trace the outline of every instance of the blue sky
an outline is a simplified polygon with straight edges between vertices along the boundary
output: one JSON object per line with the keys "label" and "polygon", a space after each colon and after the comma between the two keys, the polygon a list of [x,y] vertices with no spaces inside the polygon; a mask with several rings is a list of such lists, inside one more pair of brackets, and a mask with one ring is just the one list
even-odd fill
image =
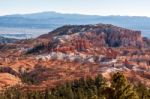
{"label": "blue sky", "polygon": [[150,18],[150,0],[0,0],[0,15],[16,14],[19,13],[19,14],[30,13],[46,11],[54,11],[64,13],[75,13],[93,15],[119,15],[138,16],[149,16]]}

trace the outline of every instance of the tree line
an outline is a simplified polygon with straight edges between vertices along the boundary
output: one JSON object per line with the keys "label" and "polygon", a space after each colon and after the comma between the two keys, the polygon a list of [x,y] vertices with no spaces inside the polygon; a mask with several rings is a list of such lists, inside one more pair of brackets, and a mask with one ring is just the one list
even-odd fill
{"label": "tree line", "polygon": [[77,80],[71,81],[73,82],[68,82],[62,85],[60,85],[55,88],[51,89],[47,89],[43,92],[37,91],[28,91],[24,92],[16,86],[14,87],[8,88],[5,92],[1,93],[0,99],[150,99],[150,89],[140,83],[136,85],[131,84],[126,78],[123,74],[118,72],[114,74],[109,82],[105,80],[105,79],[102,75],[98,75],[94,78],[90,77],[90,76],[85,78],[81,78]]}

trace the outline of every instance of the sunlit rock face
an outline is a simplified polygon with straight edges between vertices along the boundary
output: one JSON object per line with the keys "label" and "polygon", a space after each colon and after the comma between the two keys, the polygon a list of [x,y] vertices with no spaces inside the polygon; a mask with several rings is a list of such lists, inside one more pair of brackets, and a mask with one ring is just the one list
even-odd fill
{"label": "sunlit rock face", "polygon": [[49,34],[42,35],[38,38],[47,38],[51,39],[51,42],[49,44],[49,48],[52,50],[63,51],[74,50],[81,51],[85,51],[90,48],[105,47],[136,47],[140,48],[143,47],[148,46],[148,40],[143,38],[140,31],[136,31],[130,30],[123,28],[111,25],[105,24],[100,24],[96,25],[81,25],[75,26],[77,25],[64,26],[57,29],[49,33]]}

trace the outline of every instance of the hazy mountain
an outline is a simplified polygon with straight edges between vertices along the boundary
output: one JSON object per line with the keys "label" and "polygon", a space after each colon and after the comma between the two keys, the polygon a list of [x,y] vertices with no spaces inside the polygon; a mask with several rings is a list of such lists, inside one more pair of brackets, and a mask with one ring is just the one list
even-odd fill
{"label": "hazy mountain", "polygon": [[17,41],[17,39],[9,38],[7,38],[0,36],[0,44],[11,43],[13,43]]}
{"label": "hazy mountain", "polygon": [[65,14],[53,12],[40,12],[42,13],[24,14],[18,14],[14,15],[0,16],[0,27],[5,27],[30,28],[50,29],[54,29],[60,26],[68,24],[76,24],[74,25],[83,24],[95,24],[100,23],[111,24],[127,28],[132,29],[140,30],[144,33],[143,34],[148,36],[148,34],[150,31],[150,18],[148,17],[139,17],[121,16],[104,16],[90,15],[72,14]]}

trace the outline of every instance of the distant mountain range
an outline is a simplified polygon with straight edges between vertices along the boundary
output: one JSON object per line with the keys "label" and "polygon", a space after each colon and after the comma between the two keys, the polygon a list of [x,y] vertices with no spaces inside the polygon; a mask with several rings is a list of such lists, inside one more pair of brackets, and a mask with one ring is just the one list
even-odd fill
{"label": "distant mountain range", "polygon": [[42,13],[24,14],[18,14],[12,15],[0,16],[0,27],[4,27],[25,28],[29,28],[46,29],[54,29],[61,26],[68,24],[74,25],[85,24],[97,24],[99,23],[110,24],[136,30],[141,30],[142,32],[145,36],[149,36],[150,30],[150,18],[148,17],[140,17],[134,16],[136,17],[124,16],[106,16],[90,15],[72,14],[65,14],[53,12],[40,12]]}
{"label": "distant mountain range", "polygon": [[0,36],[0,44],[13,43],[17,41],[17,39],[9,38],[7,38]]}

